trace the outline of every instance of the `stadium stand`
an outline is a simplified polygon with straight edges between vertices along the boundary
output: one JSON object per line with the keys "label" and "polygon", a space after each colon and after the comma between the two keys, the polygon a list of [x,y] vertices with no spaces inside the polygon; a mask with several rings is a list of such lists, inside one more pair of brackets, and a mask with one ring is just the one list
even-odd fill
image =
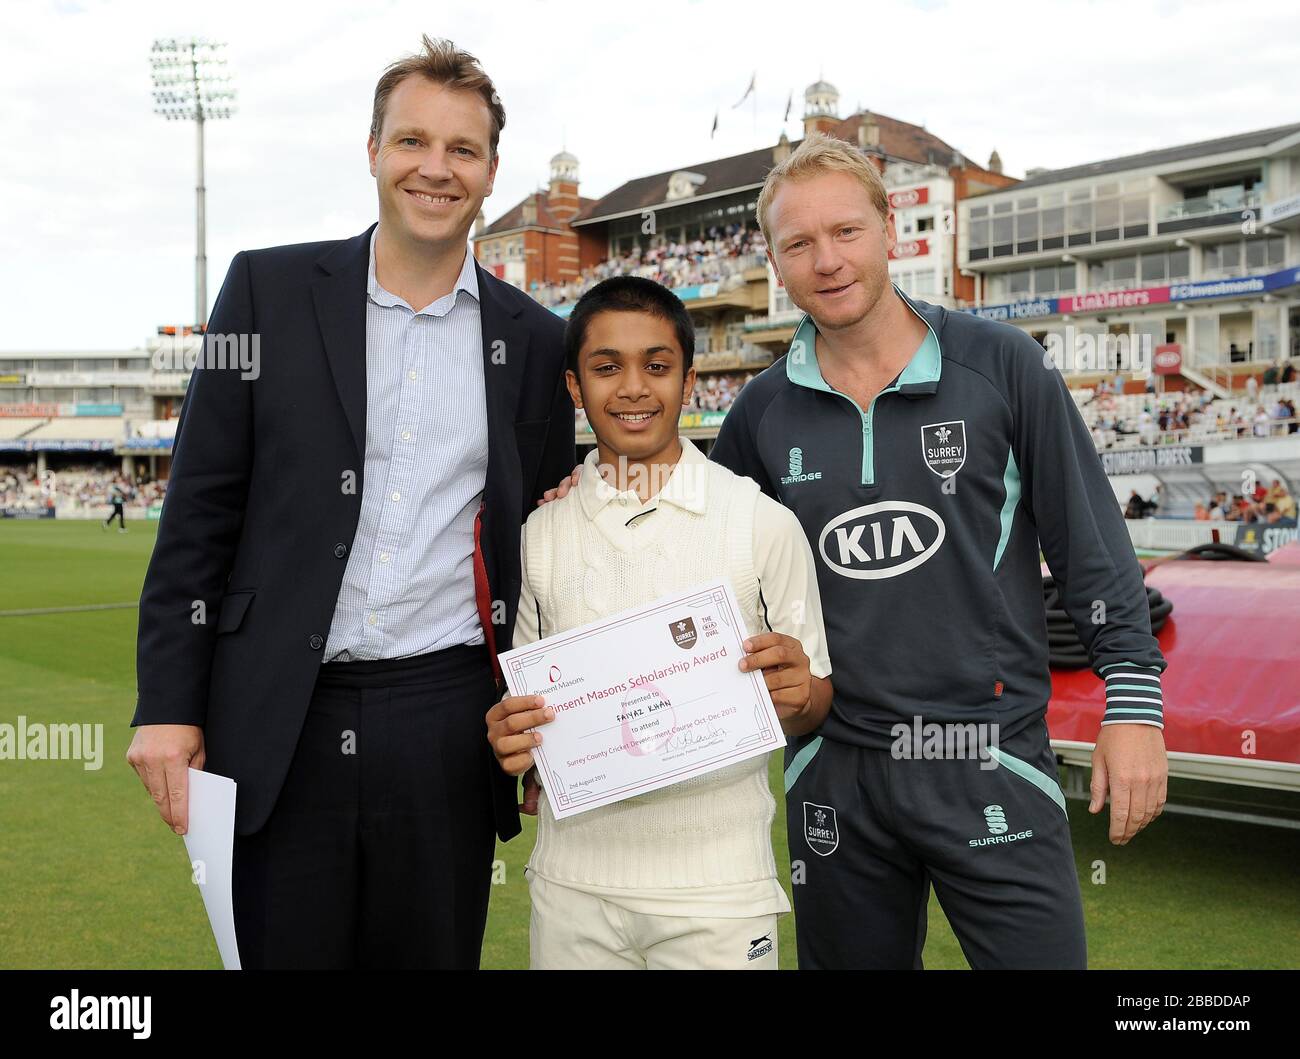
{"label": "stadium stand", "polygon": [[1226,399],[1215,398],[1207,391],[1197,390],[1163,394],[1137,393],[1116,393],[1110,389],[1082,388],[1071,391],[1100,449],[1138,445],[1173,444],[1199,444],[1250,437],[1277,437],[1300,431],[1295,404],[1300,398],[1300,384],[1289,383],[1260,387],[1253,398],[1245,391]]}
{"label": "stadium stand", "polygon": [[541,304],[551,307],[574,302],[600,281],[615,275],[631,274],[654,280],[672,288],[740,279],[747,270],[764,267],[765,244],[760,231],[733,225],[714,231],[709,239],[699,239],[686,243],[652,243],[646,249],[615,257],[583,270],[580,280],[571,283],[542,285],[530,292]]}
{"label": "stadium stand", "polygon": [[111,442],[120,442],[125,434],[125,420],[121,417],[91,417],[62,417],[49,420],[24,435],[25,440],[58,440],[62,441],[85,440],[101,440]]}
{"label": "stadium stand", "polygon": [[0,507],[22,511],[33,511],[48,507],[52,500],[60,518],[105,518],[107,513],[114,484],[123,489],[127,518],[143,518],[150,506],[162,503],[167,483],[140,478],[134,481],[104,468],[86,465],[73,465],[39,475],[30,469],[0,468]]}

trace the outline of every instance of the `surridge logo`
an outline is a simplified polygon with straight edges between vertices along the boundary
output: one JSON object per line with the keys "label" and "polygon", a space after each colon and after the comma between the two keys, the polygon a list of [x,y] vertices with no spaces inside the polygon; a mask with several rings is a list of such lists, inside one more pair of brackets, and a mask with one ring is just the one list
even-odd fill
{"label": "surridge logo", "polygon": [[993,846],[1012,843],[1033,838],[1034,833],[1032,827],[1019,832],[1008,833],[1009,828],[1004,807],[999,804],[991,804],[984,807],[983,812],[989,836],[969,839],[968,843],[969,847]]}
{"label": "surridge logo", "polygon": [[789,474],[780,479],[782,485],[787,485],[802,482],[820,480],[823,472],[805,472],[803,458],[803,453],[801,447],[793,447],[789,450],[788,459]]}
{"label": "surridge logo", "polygon": [[828,522],[819,536],[818,547],[822,558],[831,569],[844,576],[856,579],[884,579],[904,573],[924,563],[937,552],[946,535],[946,527],[939,515],[923,505],[902,501],[884,501],[847,511]]}

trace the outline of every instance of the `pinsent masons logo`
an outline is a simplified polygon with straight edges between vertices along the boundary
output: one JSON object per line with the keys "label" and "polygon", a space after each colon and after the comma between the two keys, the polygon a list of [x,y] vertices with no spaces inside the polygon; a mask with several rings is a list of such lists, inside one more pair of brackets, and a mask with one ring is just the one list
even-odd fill
{"label": "pinsent masons logo", "polygon": [[547,670],[545,691],[552,692],[583,684],[587,678],[580,676],[565,680],[559,665],[551,664]]}
{"label": "pinsent masons logo", "polygon": [[822,479],[822,472],[806,472],[804,466],[803,450],[799,447],[794,447],[789,450],[789,474],[781,479],[781,484],[785,485],[818,480]]}

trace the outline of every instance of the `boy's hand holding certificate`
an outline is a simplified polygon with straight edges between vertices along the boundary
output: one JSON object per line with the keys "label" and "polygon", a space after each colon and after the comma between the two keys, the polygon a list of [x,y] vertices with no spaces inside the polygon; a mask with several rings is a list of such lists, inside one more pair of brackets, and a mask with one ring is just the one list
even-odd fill
{"label": "boy's hand holding certificate", "polygon": [[728,580],[720,579],[499,655],[511,696],[541,695],[556,717],[544,727],[545,741],[532,752],[555,817],[562,818],[645,793],[785,746],[785,739],[761,671],[740,671],[745,633],[738,604]]}

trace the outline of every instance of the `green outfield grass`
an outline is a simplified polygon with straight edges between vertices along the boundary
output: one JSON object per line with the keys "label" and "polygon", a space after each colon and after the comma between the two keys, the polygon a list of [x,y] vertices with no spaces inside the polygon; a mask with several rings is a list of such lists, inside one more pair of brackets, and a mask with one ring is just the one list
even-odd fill
{"label": "green outfield grass", "polygon": [[[130,608],[0,617],[0,722],[103,723],[105,736],[102,768],[87,772],[79,762],[0,761],[0,967],[203,968],[220,966],[181,840],[166,829],[124,758],[134,704],[136,611]],[[1108,845],[1104,821],[1069,803],[1088,926],[1091,965],[1100,968],[1272,968],[1300,966],[1300,832],[1167,815],[1128,849]],[[97,522],[0,522],[0,611],[126,602],[137,600],[157,524],[130,521],[128,535],[101,531]],[[483,961],[491,969],[527,966],[528,894],[521,870],[531,846],[532,821],[522,836],[499,849],[507,880],[494,888]],[[925,963],[932,968],[964,968],[962,952],[933,899]],[[794,967],[793,922],[787,915],[781,929],[781,965]],[[787,878],[784,819],[779,811],[773,840]],[[1106,882],[1093,883],[1096,861],[1104,861]],[[773,765],[773,788],[781,802],[780,774]]]}

